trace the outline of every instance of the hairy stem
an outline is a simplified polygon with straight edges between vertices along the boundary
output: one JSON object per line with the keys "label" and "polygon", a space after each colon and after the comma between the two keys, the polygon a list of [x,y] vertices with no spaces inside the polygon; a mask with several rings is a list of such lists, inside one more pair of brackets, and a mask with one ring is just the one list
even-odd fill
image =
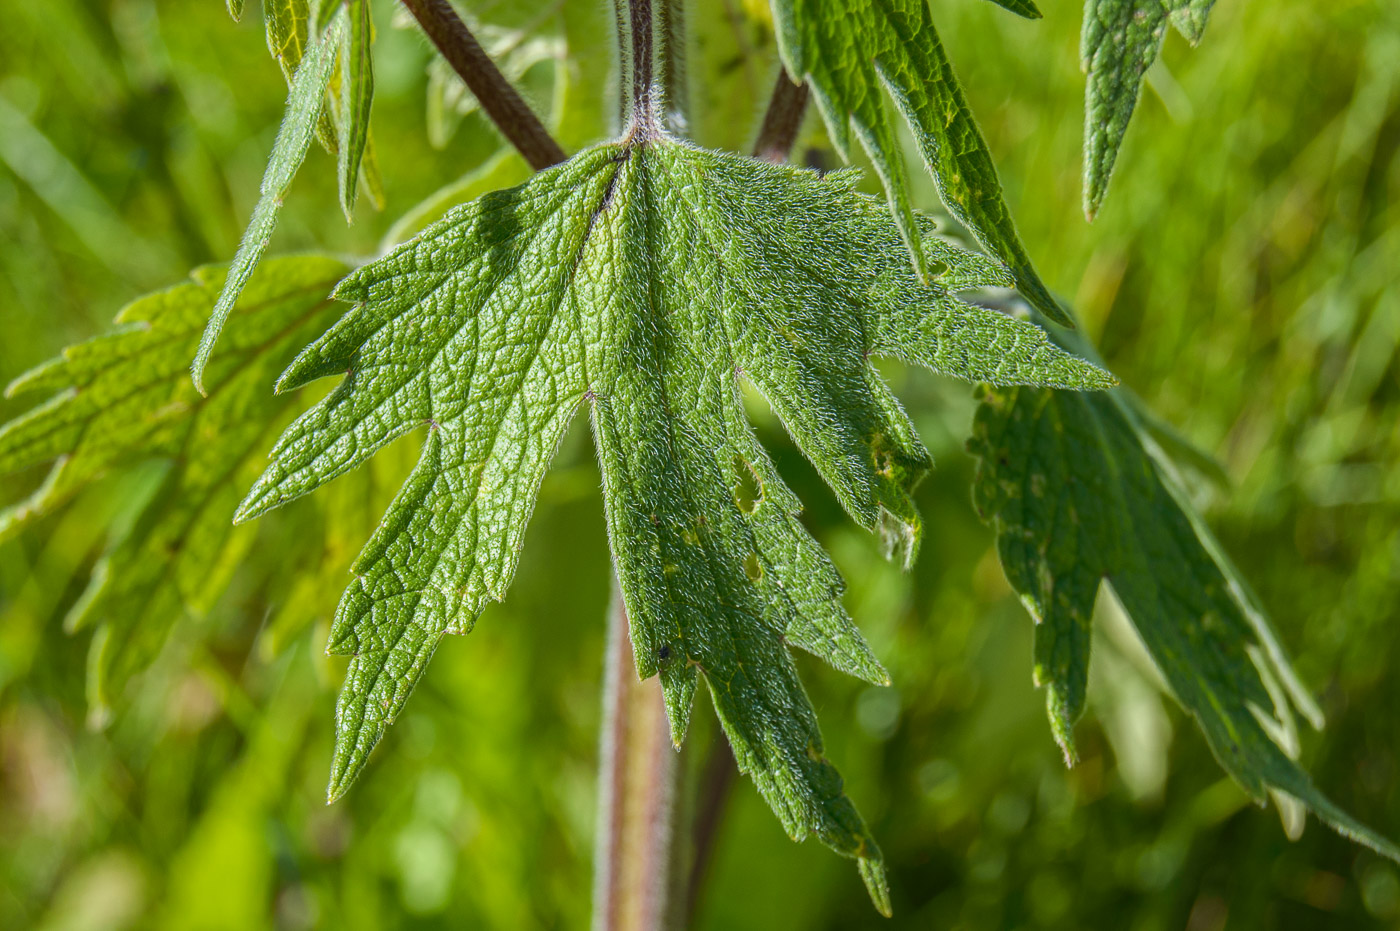
{"label": "hairy stem", "polygon": [[809,94],[806,83],[794,83],[784,69],[780,66],[772,95],[761,126],[754,152],[756,158],[777,164],[787,161],[799,133]]}
{"label": "hairy stem", "polygon": [[463,80],[481,104],[483,110],[505,137],[521,154],[532,168],[540,170],[566,160],[567,156],[529,107],[496,67],[447,0],[402,0],[403,5],[408,9],[445,59]]}
{"label": "hairy stem", "polygon": [[613,0],[613,6],[619,65],[618,90],[618,116],[619,126],[625,126],[630,114],[630,98],[629,89],[631,85],[632,63],[632,52],[629,37],[629,28],[630,16],[628,8],[628,0]]}
{"label": "hairy stem", "polygon": [[616,0],[620,44],[628,52],[624,57],[624,82],[621,86],[622,92],[628,95],[628,115],[625,136],[635,142],[643,143],[662,134],[658,116],[657,98],[662,91],[654,83],[655,47],[655,23],[653,13],[653,0]]}
{"label": "hairy stem", "polygon": [[660,54],[661,82],[666,114],[666,125],[671,132],[681,135],[687,134],[689,122],[689,101],[687,81],[687,69],[684,0],[661,0],[659,32],[661,43]]}
{"label": "hairy stem", "polygon": [[597,931],[656,931],[666,926],[672,903],[674,856],[673,828],[677,779],[681,769],[679,756],[672,746],[659,677],[638,681],[621,593],[616,587],[609,613],[604,682],[604,717],[601,743],[598,794],[598,823],[595,856],[593,928]]}

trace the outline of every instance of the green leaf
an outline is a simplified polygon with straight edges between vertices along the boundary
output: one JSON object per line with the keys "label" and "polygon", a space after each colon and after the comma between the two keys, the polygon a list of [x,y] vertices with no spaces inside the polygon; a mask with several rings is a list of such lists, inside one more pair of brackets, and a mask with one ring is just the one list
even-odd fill
{"label": "green leaf", "polygon": [[209,317],[192,366],[193,383],[200,392],[204,392],[203,373],[226,320],[268,245],[287,190],[308,149],[346,23],[343,11],[333,19],[327,31],[302,59],[297,69],[288,99],[287,111],[280,128],[262,181],[259,200],[230,269],[222,292]]}
{"label": "green leaf", "polygon": [[851,126],[870,157],[890,199],[896,221],[920,276],[928,275],[927,261],[922,253],[897,136],[884,109],[883,92],[888,92],[912,131],[926,165],[932,173],[946,207],[1011,274],[1017,287],[1038,310],[1057,322],[1070,323],[1036,273],[1014,227],[993,162],[940,41],[925,0],[884,0],[880,2],[832,3],[821,0],[772,0],[780,51],[788,74],[809,84],[835,147],[849,161]]}
{"label": "green leaf", "polygon": [[959,301],[950,290],[1005,285],[1010,281],[994,263],[929,236],[923,246],[948,281],[924,287],[900,257],[899,235],[885,206],[853,191],[851,172],[826,177],[661,140],[593,148],[513,189],[456,208],[421,236],[345,279],[335,294],[356,306],[284,372],[279,391],[328,375],[346,376],[335,391],[287,430],[237,516],[251,519],[355,467],[395,437],[426,424],[429,433],[417,466],[360,556],[331,630],[330,650],[353,657],[337,710],[337,744],[329,795],[342,795],[398,712],[444,634],[468,632],[488,600],[505,597],[538,486],[565,429],[581,406],[590,411],[602,471],[607,522],[641,675],[661,674],[675,741],[682,739],[701,672],[738,759],[795,839],[810,835],[859,860],[877,904],[886,901],[878,850],[822,751],[820,732],[787,649],[795,644],[872,683],[887,677],[840,604],[842,584],[833,566],[797,520],[800,503],[785,486],[742,415],[740,380],[758,387],[853,517],[910,559],[919,527],[909,492],[931,464],[911,425],[869,362],[871,354],[895,355],[962,378],[1098,386],[1113,383],[1108,374],[1057,349],[1032,325]]}
{"label": "green leaf", "polygon": [[1030,19],[1039,19],[1043,15],[1031,0],[993,0],[991,1],[1009,11]]}
{"label": "green leaf", "polygon": [[56,392],[52,399],[0,428],[0,474],[56,460],[42,488],[0,516],[0,535],[12,533],[37,516],[51,512],[107,471],[154,459],[167,464],[158,486],[129,529],[111,539],[87,589],[67,617],[72,631],[100,623],[90,689],[97,714],[120,692],[127,678],[151,660],[181,616],[204,614],[224,587],[251,539],[246,529],[233,527],[231,519],[242,492],[261,470],[264,452],[297,405],[272,395],[269,385],[299,345],[334,319],[336,308],[327,296],[347,267],[335,258],[311,255],[270,260],[249,281],[236,312],[238,322],[221,357],[208,370],[208,397],[197,395],[186,375],[186,365],[223,283],[222,269],[196,269],[193,281],[139,299],[120,311],[115,331],[67,348],[62,355],[14,381],[10,395]]}
{"label": "green leaf", "polygon": [[1169,18],[1174,28],[1194,46],[1200,41],[1210,12],[1216,0],[1170,0],[1167,4],[1169,9]]}
{"label": "green leaf", "polygon": [[1123,138],[1137,102],[1146,71],[1158,57],[1169,22],[1194,45],[1202,35],[1213,0],[1086,0],[1081,46],[1082,65],[1087,73],[1083,204],[1086,216],[1092,220],[1103,202]]}
{"label": "green leaf", "polygon": [[[293,85],[296,72],[312,43],[311,36],[325,32],[326,21],[319,29],[312,20],[315,11],[322,21],[345,6],[342,0],[322,3],[313,11],[310,0],[265,0],[263,7],[267,41],[270,52],[281,68],[290,89]],[[336,111],[340,106],[340,74],[333,70],[323,104],[316,118],[316,136],[325,150],[332,155],[337,154],[344,120],[338,120]],[[347,55],[349,49],[341,49],[338,54]]]}
{"label": "green leaf", "polygon": [[267,42],[270,54],[278,63],[289,85],[293,83],[295,74],[305,54],[311,46],[311,9],[310,0],[263,0],[263,12]]}
{"label": "green leaf", "polygon": [[231,18],[236,22],[240,21],[244,7],[244,0],[227,0],[226,5]]}
{"label": "green leaf", "polygon": [[1117,393],[1090,394],[1022,388],[988,389],[977,415],[970,447],[979,459],[973,494],[979,513],[996,529],[999,554],[1008,579],[1035,618],[1035,680],[1046,689],[1052,729],[1068,760],[1076,758],[1071,728],[1084,709],[1093,609],[1102,582],[1110,586],[1176,698],[1197,721],[1218,761],[1261,804],[1272,790],[1299,800],[1335,829],[1389,857],[1400,859],[1400,849],[1347,815],[1320,793],[1292,758],[1297,753],[1293,708],[1320,725],[1320,714],[1298,680],[1261,609],[1169,473]]}
{"label": "green leaf", "polygon": [[340,113],[343,127],[338,146],[339,188],[340,199],[347,221],[351,221],[360,176],[362,159],[368,137],[370,112],[373,97],[374,83],[371,49],[372,25],[368,0],[349,0],[347,7],[348,30],[345,49],[341,57],[342,64]]}

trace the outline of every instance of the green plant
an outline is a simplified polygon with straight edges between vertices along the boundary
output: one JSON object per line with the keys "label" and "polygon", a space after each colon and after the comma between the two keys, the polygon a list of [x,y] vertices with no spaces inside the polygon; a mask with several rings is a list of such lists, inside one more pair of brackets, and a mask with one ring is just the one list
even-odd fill
{"label": "green plant", "polygon": [[[93,707],[104,710],[161,644],[159,623],[138,624],[137,606],[203,612],[218,594],[247,534],[227,527],[253,463],[301,402],[259,393],[342,299],[356,305],[286,366],[278,390],[348,372],[341,384],[291,425],[236,516],[252,517],[351,469],[394,438],[427,424],[424,452],[364,550],[330,632],[330,649],[354,656],[340,703],[331,797],[344,791],[418,679],[443,633],[467,631],[488,599],[504,597],[536,489],[573,412],[586,402],[593,417],[613,551],[640,673],[660,672],[673,739],[681,742],[701,670],[736,755],[795,838],[812,834],[858,860],[877,907],[890,907],[878,850],[829,763],[785,645],[799,645],[874,683],[886,676],[840,605],[841,580],[797,519],[798,505],[746,423],[740,373],[769,404],[853,518],[908,564],[920,535],[909,493],[932,463],[868,358],[881,354],[1001,388],[986,393],[976,431],[978,505],[997,528],[1006,574],[1037,617],[1036,673],[1067,759],[1084,702],[1089,620],[1101,577],[1108,577],[1179,700],[1197,717],[1222,764],[1257,798],[1271,791],[1394,857],[1396,850],[1327,803],[1291,760],[1291,705],[1317,719],[1257,605],[1178,487],[1173,461],[1198,462],[1131,398],[1004,386],[1104,389],[1111,379],[1056,343],[1092,352],[1052,322],[1070,319],[1036,276],[1012,226],[987,152],[920,1],[878,8],[774,2],[779,45],[793,82],[781,74],[758,150],[771,161],[787,153],[808,86],[838,152],[849,155],[852,126],[886,187],[890,208],[854,191],[855,177],[773,166],[685,145],[679,3],[620,5],[625,115],[619,142],[594,147],[520,185],[453,209],[411,241],[341,277],[336,258],[285,258],[259,266],[284,195],[313,138],[335,152],[342,207],[350,214],[359,185],[376,192],[368,129],[372,84],[368,3],[268,4],[268,41],[292,84],[288,109],[248,232],[231,269],[132,305],[118,333],[81,346],[15,384],[14,391],[66,390],[0,434],[0,465],[11,471],[61,457],[44,488],[5,518],[7,530],[54,508],[104,469],[139,457],[171,458],[166,484],[112,550],[73,617],[73,626],[102,621],[93,658]],[[1085,48],[1091,67],[1086,204],[1096,209],[1145,66],[1160,44],[1166,20],[1133,4],[1090,3]],[[538,170],[564,155],[444,3],[406,3],[500,128]],[[897,138],[879,91],[888,86],[951,213],[987,251],[985,259],[940,236],[911,209]],[[961,294],[1015,285],[1032,305],[1024,314],[1015,302]],[[1199,36],[1203,7],[1170,12]],[[446,205],[442,198],[410,220],[416,228]],[[178,374],[193,357],[198,397]],[[196,351],[194,320],[212,318]]]}

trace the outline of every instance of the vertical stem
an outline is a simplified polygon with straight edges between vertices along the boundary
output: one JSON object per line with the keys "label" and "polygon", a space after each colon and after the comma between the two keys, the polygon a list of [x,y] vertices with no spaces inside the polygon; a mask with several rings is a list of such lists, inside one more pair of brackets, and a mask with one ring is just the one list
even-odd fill
{"label": "vertical stem", "polygon": [[629,38],[629,28],[630,16],[628,8],[628,0],[613,0],[613,6],[619,63],[618,92],[618,117],[620,126],[626,126],[631,108],[629,92],[632,70],[632,61],[631,44]]}
{"label": "vertical stem", "polygon": [[685,887],[682,927],[689,927],[693,922],[708,875],[719,830],[737,774],[737,765],[725,736],[717,728],[712,735],[712,746],[698,779],[691,823],[693,847]]}
{"label": "vertical stem", "polygon": [[683,136],[688,132],[689,114],[684,0],[661,0],[659,34],[661,39],[660,58],[662,88],[666,111],[666,124],[669,131]]}
{"label": "vertical stem", "polygon": [[[656,103],[658,90],[654,85],[655,43],[655,26],[653,17],[652,0],[625,0],[627,37],[621,41],[631,50],[627,57],[630,64],[630,109],[625,136],[634,143],[642,144],[661,135]],[[618,11],[622,10],[623,0],[618,0]]]}
{"label": "vertical stem", "polygon": [[619,589],[615,588],[609,613],[604,682],[604,716],[600,754],[593,924],[594,931],[658,931],[666,925],[673,883],[673,827],[677,776],[681,770],[679,756],[673,748],[659,678],[637,679],[625,609]]}

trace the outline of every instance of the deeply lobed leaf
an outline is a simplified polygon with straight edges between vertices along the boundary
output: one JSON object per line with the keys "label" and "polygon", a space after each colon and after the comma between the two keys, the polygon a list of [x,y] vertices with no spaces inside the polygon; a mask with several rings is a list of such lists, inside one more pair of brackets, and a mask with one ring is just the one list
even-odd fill
{"label": "deeply lobed leaf", "polygon": [[926,235],[922,245],[945,280],[925,286],[910,271],[887,207],[854,191],[849,173],[826,177],[661,140],[595,147],[521,185],[456,208],[417,238],[345,278],[335,295],[356,305],[290,365],[278,386],[284,390],[327,375],[345,375],[337,389],[288,429],[238,514],[241,520],[269,510],[357,466],[394,437],[425,424],[429,434],[417,466],[360,556],[333,625],[330,649],[353,657],[338,707],[331,797],[343,793],[403,704],[443,635],[468,631],[488,599],[501,599],[513,573],[529,513],[551,456],[576,410],[588,406],[602,470],[608,526],[640,674],[661,674],[675,741],[681,741],[702,674],[737,757],[794,838],[812,835],[857,859],[877,904],[887,905],[878,849],[823,753],[820,733],[787,649],[793,643],[872,683],[887,677],[840,603],[842,580],[796,518],[801,502],[786,488],[743,416],[739,390],[744,378],[761,391],[853,517],[910,559],[919,522],[908,493],[931,465],[906,416],[868,361],[873,354],[893,355],[966,379],[1103,387],[1112,377],[1051,345],[1037,327],[959,300],[953,291],[1009,284],[998,265]]}
{"label": "deeply lobed leaf", "polygon": [[1069,761],[1074,759],[1073,725],[1084,709],[1090,651],[1092,611],[1102,583],[1110,585],[1177,700],[1197,721],[1218,761],[1258,802],[1271,790],[1296,798],[1341,833],[1393,858],[1400,858],[1400,849],[1347,815],[1318,790],[1294,760],[1293,707],[1320,725],[1320,715],[1297,679],[1273,631],[1236,572],[1152,449],[1129,405],[1112,393],[1094,394],[1022,388],[988,389],[977,415],[970,447],[979,460],[973,495],[980,514],[997,531],[998,549],[1007,577],[1035,618],[1035,680],[1045,688],[1052,728]]}
{"label": "deeply lobed leaf", "polygon": [[[784,65],[795,80],[809,83],[834,145],[849,161],[852,127],[885,186],[896,221],[920,275],[928,274],[928,262],[920,243],[898,139],[885,111],[884,94],[888,92],[909,126],[947,208],[1011,274],[1017,287],[1037,309],[1059,323],[1070,322],[1040,279],[1015,230],[988,147],[979,130],[936,31],[926,0],[771,0]],[[1037,13],[1030,3],[1010,2],[1001,4],[1026,16]]]}

